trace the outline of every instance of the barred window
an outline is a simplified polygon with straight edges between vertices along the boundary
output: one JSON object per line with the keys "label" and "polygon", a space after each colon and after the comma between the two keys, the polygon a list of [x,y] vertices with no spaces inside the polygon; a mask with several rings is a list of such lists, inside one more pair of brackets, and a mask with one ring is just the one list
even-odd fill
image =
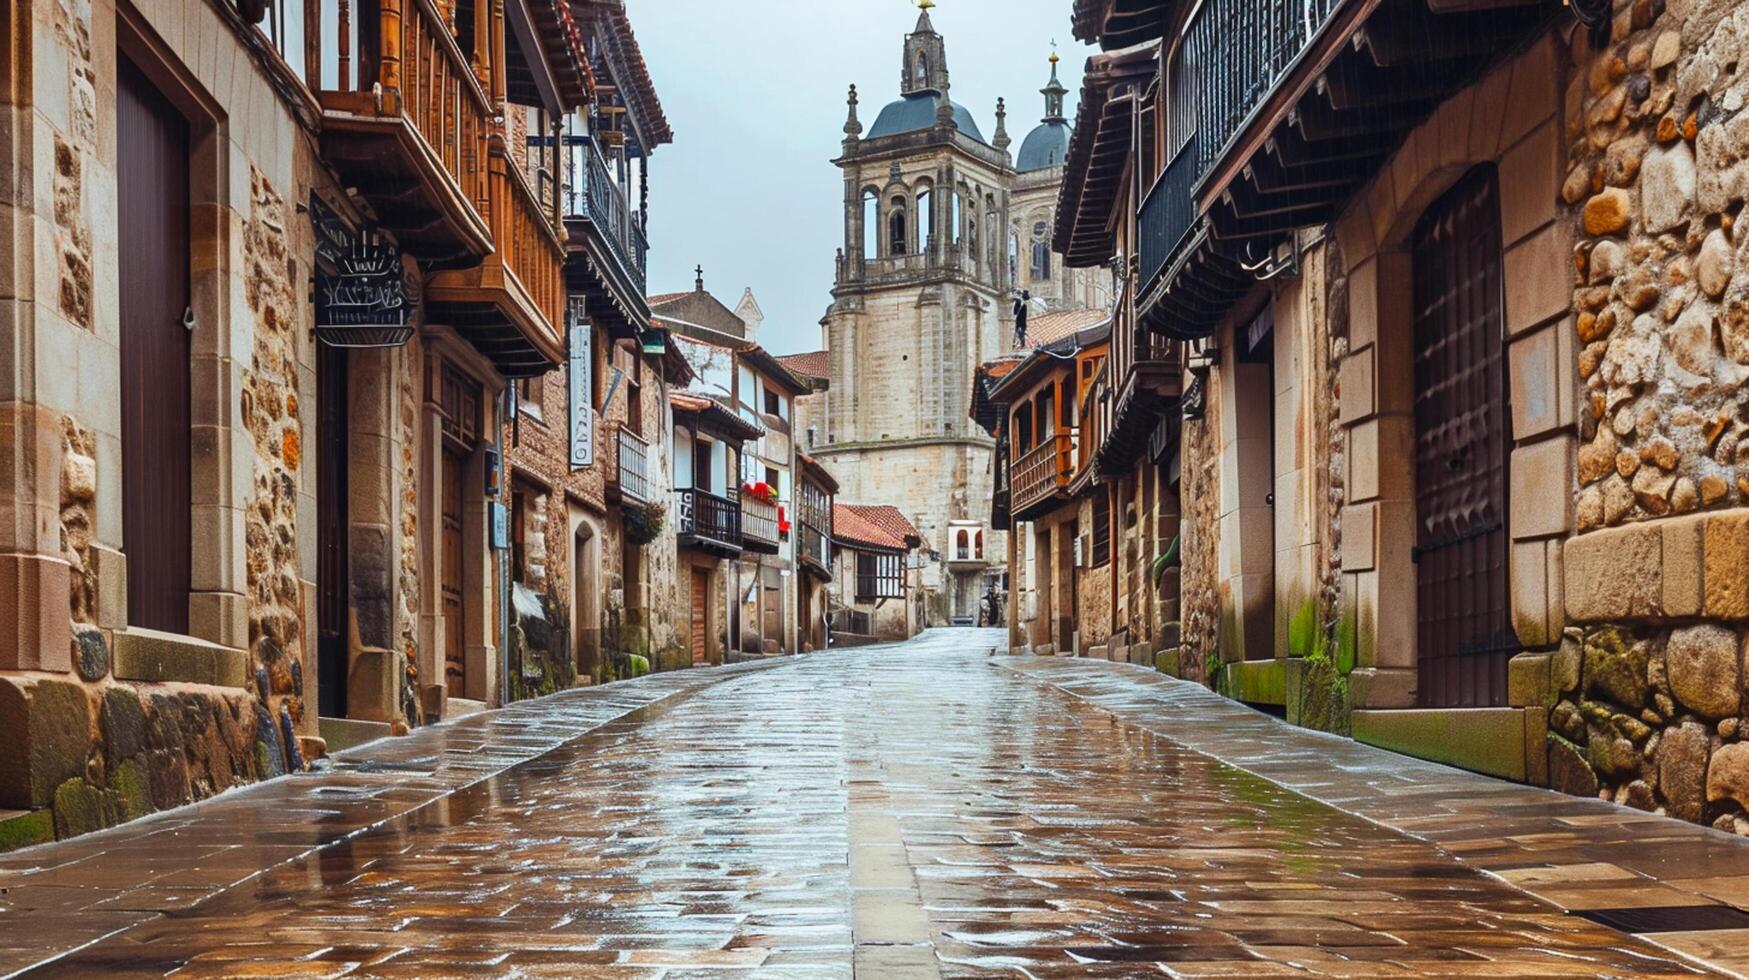
{"label": "barred window", "polygon": [[1109,486],[1096,487],[1092,500],[1091,555],[1091,566],[1096,567],[1102,566],[1110,562],[1111,540],[1111,491]]}

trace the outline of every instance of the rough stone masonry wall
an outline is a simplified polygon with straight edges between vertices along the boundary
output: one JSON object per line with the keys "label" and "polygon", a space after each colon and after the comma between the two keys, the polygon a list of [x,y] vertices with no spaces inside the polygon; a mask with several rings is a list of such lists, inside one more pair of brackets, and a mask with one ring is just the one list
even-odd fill
{"label": "rough stone masonry wall", "polygon": [[1575,537],[1566,546],[1568,628],[1559,652],[1547,659],[1552,784],[1749,835],[1749,740],[1745,740],[1743,648],[1749,613],[1749,327],[1749,230],[1743,227],[1749,180],[1749,6],[1732,0],[1641,0],[1621,5],[1607,44],[1594,48],[1582,34],[1574,40],[1575,76],[1567,96],[1569,172],[1561,193],[1581,234],[1574,255],[1574,306],[1582,384]]}
{"label": "rough stone masonry wall", "polygon": [[[247,620],[254,659],[205,661],[162,643],[141,661],[206,665],[210,676],[138,680],[139,663],[124,672],[115,654],[125,621],[126,593],[119,552],[120,479],[113,381],[122,284],[116,282],[114,139],[99,136],[98,92],[114,90],[114,3],[58,1],[25,5],[12,57],[36,70],[21,73],[17,103],[0,107],[9,136],[6,148],[53,167],[13,166],[0,189],[12,238],[0,245],[15,266],[41,274],[0,279],[0,313],[13,339],[0,363],[28,349],[38,352],[38,372],[8,371],[0,504],[34,510],[47,539],[11,541],[26,569],[66,563],[66,591],[11,592],[6,617],[22,622],[0,680],[0,851],[83,833],[213,795],[231,786],[284,772],[298,758],[295,724],[302,711],[298,662],[300,595],[295,528],[299,454],[296,283],[301,275],[286,246],[287,208],[259,169],[245,164],[246,186],[225,188],[218,207],[195,223],[195,248],[219,259],[218,269],[197,265],[195,273],[224,297],[247,296],[228,312],[259,331],[236,359],[255,361],[244,399],[276,403],[233,441],[233,403],[202,405],[203,384],[237,392],[196,368],[196,405],[224,421],[193,433],[196,467],[228,476],[236,444],[253,451],[258,484],[232,488],[226,478],[197,481],[196,494],[219,495],[220,506],[245,508],[246,534],[262,547],[248,566]],[[217,92],[214,52],[230,52],[236,40],[215,10],[200,4],[168,10],[144,5],[160,34],[210,56],[187,65],[196,83]],[[225,166],[245,160],[285,173],[293,141],[272,137],[295,127],[280,114],[226,140],[218,151]],[[226,93],[271,117],[279,102],[240,52]],[[230,638],[230,625],[203,626]]]}
{"label": "rough stone masonry wall", "polygon": [[1180,643],[1175,664],[1168,662],[1180,678],[1215,685],[1221,659],[1219,644],[1223,586],[1219,572],[1220,533],[1219,444],[1221,396],[1215,371],[1203,375],[1203,416],[1182,421],[1180,449],[1180,498],[1183,514],[1180,523],[1181,600]]}

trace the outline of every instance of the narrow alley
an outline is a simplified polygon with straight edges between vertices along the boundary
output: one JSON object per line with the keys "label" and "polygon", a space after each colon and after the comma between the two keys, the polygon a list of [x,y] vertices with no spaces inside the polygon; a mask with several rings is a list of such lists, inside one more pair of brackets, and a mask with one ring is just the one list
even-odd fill
{"label": "narrow alley", "polygon": [[[174,864],[151,862],[152,841],[223,840],[244,822],[212,805],[283,807],[275,788],[313,783],[337,842],[245,879],[187,911],[168,909],[25,973],[32,976],[714,976],[753,970],[764,977],[1361,975],[1670,976],[1701,972],[1669,951],[1560,909],[1463,861],[1463,847],[1443,848],[1307,797],[1149,731],[1146,697],[1156,686],[1192,698],[1180,710],[1249,713],[1290,757],[1321,739],[1349,754],[1322,772],[1325,789],[1395,756],[1355,743],[1290,728],[1189,685],[1127,666],[999,656],[997,631],[936,630],[908,643],[748,666],[656,676],[519,705],[467,752],[520,743],[557,747],[385,821],[345,790],[353,775],[401,770],[385,796],[416,790],[445,726],[341,755],[339,769],[279,781],[97,835],[12,856],[0,871],[0,950],[73,907],[82,888],[95,907],[139,908],[127,895],[164,894],[208,864],[291,840],[281,824],[254,820],[257,838]],[[1558,808],[1610,807],[1419,763],[1410,765],[1522,798],[1519,834],[1589,831]],[[1616,905],[1669,887],[1622,870],[1613,882],[1598,863],[1519,878],[1606,887]],[[1749,874],[1749,847],[1714,834],[1713,874]],[[578,702],[615,696],[626,713],[596,712],[587,735],[564,742],[564,726],[590,727]],[[640,687],[691,678],[675,696],[641,704]],[[131,862],[105,840],[132,834]],[[31,895],[53,896],[57,908],[30,907]],[[1663,820],[1676,835],[1711,832]],[[106,897],[119,881],[145,890]],[[1106,688],[1070,694],[1091,676]],[[27,857],[45,868],[20,875]],[[55,867],[59,851],[82,855]]]}

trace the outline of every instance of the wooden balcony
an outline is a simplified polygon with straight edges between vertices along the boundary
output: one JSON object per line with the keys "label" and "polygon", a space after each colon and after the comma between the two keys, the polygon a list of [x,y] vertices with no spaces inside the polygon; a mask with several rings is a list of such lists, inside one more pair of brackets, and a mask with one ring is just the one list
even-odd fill
{"label": "wooden balcony", "polygon": [[1058,432],[1015,460],[1011,469],[1013,514],[1017,520],[1026,520],[1048,509],[1042,506],[1064,497],[1073,473],[1075,442],[1072,432]]}
{"label": "wooden balcony", "polygon": [[780,538],[778,520],[778,509],[776,504],[745,494],[741,497],[742,523],[742,546],[745,551],[767,554],[778,554]]}
{"label": "wooden balcony", "polygon": [[1117,475],[1128,471],[1147,448],[1158,420],[1165,419],[1176,425],[1178,417],[1177,405],[1182,389],[1183,343],[1144,328],[1132,328],[1132,337],[1114,340],[1112,365],[1118,373],[1109,429],[1101,438],[1095,454],[1095,465],[1102,475]]}
{"label": "wooden balcony", "polygon": [[451,324],[487,355],[508,378],[539,376],[563,360],[565,348],[562,327],[565,315],[564,246],[548,215],[500,136],[493,136],[489,146],[488,210],[494,250],[474,267],[437,272],[426,283],[426,302],[437,321]]}
{"label": "wooden balcony", "polygon": [[741,507],[737,502],[694,488],[678,488],[674,495],[674,523],[680,547],[693,548],[723,557],[737,557],[742,551]]}
{"label": "wooden balcony", "polygon": [[363,23],[356,0],[320,0],[322,23],[335,25],[332,47],[319,48],[319,38],[311,38],[308,54],[324,116],[321,133],[322,151],[346,184],[356,188],[407,253],[435,268],[472,265],[490,251],[488,141],[498,124],[488,93],[433,0],[381,0],[371,23]]}
{"label": "wooden balcony", "polygon": [[818,527],[810,521],[805,520],[797,525],[798,533],[797,554],[804,570],[825,581],[832,581],[831,565],[832,559],[830,530]]}
{"label": "wooden balcony", "polygon": [[652,500],[648,474],[650,448],[645,440],[621,424],[614,427],[612,465],[607,474],[607,490],[610,495],[617,495],[620,500],[646,504]]}

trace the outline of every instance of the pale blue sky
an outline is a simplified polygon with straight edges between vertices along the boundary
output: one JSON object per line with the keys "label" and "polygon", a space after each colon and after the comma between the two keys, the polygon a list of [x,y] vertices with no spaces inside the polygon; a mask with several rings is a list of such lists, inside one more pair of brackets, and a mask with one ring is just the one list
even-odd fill
{"label": "pale blue sky", "polygon": [[[692,288],[694,265],[704,265],[707,288],[732,307],[751,285],[766,316],[761,342],[778,354],[818,349],[819,321],[830,301],[834,252],[841,245],[843,184],[831,161],[840,152],[847,86],[858,84],[864,128],[898,92],[903,38],[918,17],[911,0],[627,0],[628,13],[675,134],[675,142],[656,151],[650,166],[651,246],[649,291],[655,293]],[[1061,81],[1077,95],[1082,67],[1090,51],[1069,37],[1070,0],[938,0],[930,18],[946,39],[953,98],[973,113],[986,139],[993,137],[997,96],[1008,98],[1011,153],[1042,116],[1051,40],[1059,42]]]}

